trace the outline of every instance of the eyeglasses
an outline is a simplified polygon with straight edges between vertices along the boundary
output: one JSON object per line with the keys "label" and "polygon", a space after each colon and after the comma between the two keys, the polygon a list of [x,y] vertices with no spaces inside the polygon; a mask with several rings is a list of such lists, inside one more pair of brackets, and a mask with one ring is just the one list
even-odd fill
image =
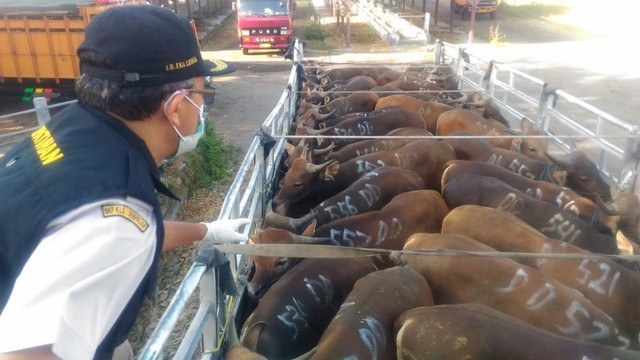
{"label": "eyeglasses", "polygon": [[196,89],[192,88],[189,88],[188,91],[192,93],[208,94],[212,94],[215,95],[216,93],[216,89],[214,88],[200,88]]}

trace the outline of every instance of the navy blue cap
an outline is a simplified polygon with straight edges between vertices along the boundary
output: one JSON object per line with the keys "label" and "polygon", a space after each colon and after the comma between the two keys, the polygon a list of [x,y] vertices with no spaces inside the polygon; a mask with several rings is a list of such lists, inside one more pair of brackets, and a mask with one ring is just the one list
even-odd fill
{"label": "navy blue cap", "polygon": [[87,50],[100,53],[112,63],[112,69],[98,67],[80,62],[80,73],[121,83],[126,87],[142,87],[162,85],[166,83],[182,81],[201,76],[212,76],[215,63],[203,60],[196,35],[188,19],[167,9],[149,5],[126,5],[109,8],[95,16],[86,28],[84,41],[80,45],[77,51],[78,55]]}

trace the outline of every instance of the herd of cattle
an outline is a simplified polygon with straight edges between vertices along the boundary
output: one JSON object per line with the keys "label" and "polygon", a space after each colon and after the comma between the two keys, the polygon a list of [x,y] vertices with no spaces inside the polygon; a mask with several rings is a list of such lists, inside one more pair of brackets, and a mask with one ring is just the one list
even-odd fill
{"label": "herd of cattle", "polygon": [[428,66],[403,69],[358,66],[325,68],[307,63],[295,124],[290,132],[279,185],[260,228],[250,240],[262,244],[332,244],[337,246],[388,249],[385,255],[341,259],[295,258],[255,255],[247,290],[252,306],[225,358],[232,359],[639,359],[640,309],[635,300],[640,292],[640,273],[634,261],[605,255],[634,254],[640,223],[638,197],[633,193],[619,193],[604,180],[595,164],[581,150],[553,156],[546,138],[541,133],[527,118],[521,120],[520,129],[513,129],[489,99],[459,90],[456,76],[445,66]]}

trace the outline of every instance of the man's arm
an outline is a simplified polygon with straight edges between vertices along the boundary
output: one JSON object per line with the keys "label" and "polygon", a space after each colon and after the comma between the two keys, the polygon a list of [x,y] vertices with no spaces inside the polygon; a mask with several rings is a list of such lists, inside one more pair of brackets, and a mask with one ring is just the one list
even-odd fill
{"label": "man's arm", "polygon": [[202,240],[207,231],[207,227],[203,224],[199,223],[192,223],[173,221],[164,221],[165,233],[162,251],[167,251],[182,246],[190,244],[196,241]]}
{"label": "man's arm", "polygon": [[0,360],[59,360],[60,358],[53,354],[51,350],[51,345],[44,345],[36,347],[3,354],[0,354]]}

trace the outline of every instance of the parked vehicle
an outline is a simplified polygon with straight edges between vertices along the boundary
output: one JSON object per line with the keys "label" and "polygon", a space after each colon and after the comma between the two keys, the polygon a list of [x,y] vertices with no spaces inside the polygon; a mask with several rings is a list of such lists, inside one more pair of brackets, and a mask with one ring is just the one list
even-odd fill
{"label": "parked vehicle", "polygon": [[286,51],[293,36],[293,13],[295,9],[295,2],[290,0],[238,0],[236,4],[237,8],[237,20],[239,42],[239,46],[242,48],[243,54],[247,55],[249,50],[272,49],[276,49]]}
{"label": "parked vehicle", "polygon": [[472,12],[474,3],[476,3],[476,14],[488,14],[491,19],[494,19],[500,3],[500,0],[455,0],[454,5],[454,13],[459,14],[463,20],[469,19],[470,15]]}

